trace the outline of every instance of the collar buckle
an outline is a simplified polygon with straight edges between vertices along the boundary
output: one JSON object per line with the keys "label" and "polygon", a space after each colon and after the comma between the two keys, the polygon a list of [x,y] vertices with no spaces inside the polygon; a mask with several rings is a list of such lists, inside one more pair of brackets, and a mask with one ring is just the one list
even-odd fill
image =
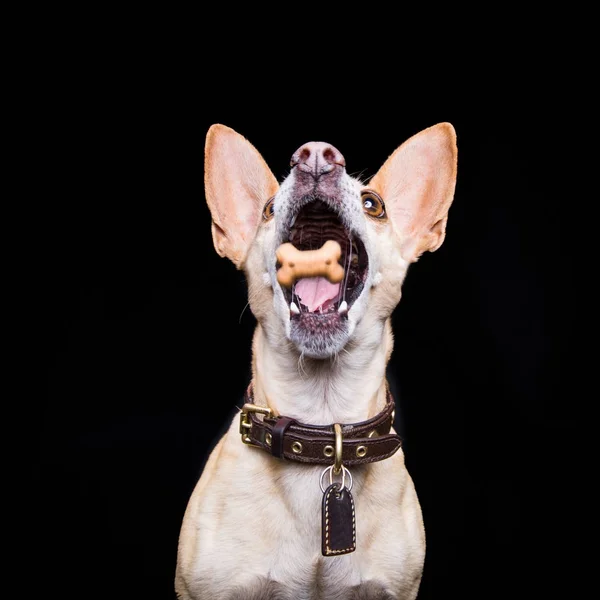
{"label": "collar buckle", "polygon": [[242,408],[240,415],[240,421],[239,432],[241,435],[242,442],[247,445],[256,446],[256,444],[253,444],[249,433],[252,428],[252,422],[250,417],[250,413],[258,413],[263,415],[268,418],[274,417],[274,413],[270,408],[258,406],[250,403],[245,403]]}

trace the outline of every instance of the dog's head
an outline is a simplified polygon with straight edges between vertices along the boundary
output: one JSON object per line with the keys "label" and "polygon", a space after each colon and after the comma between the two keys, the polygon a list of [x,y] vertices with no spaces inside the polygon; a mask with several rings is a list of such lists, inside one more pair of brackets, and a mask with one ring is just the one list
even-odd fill
{"label": "dog's head", "polygon": [[[247,140],[230,128],[216,123],[208,131],[205,149],[205,185],[206,199],[211,212],[213,241],[219,255],[228,257],[239,268],[245,271],[249,286],[250,307],[269,338],[279,340],[284,336],[305,356],[322,359],[334,356],[356,337],[388,319],[401,296],[401,288],[408,266],[424,252],[437,250],[444,240],[449,208],[453,199],[456,177],[457,153],[455,132],[451,124],[441,123],[418,133],[396,149],[368,184],[347,174],[343,155],[329,143],[313,142],[304,145],[292,155],[290,172],[280,185],[259,153]],[[332,283],[321,277],[299,280],[289,289],[278,284],[276,251],[282,243],[290,242],[299,250],[319,249],[328,239],[338,241],[342,250],[340,264],[346,269],[342,283]]]}

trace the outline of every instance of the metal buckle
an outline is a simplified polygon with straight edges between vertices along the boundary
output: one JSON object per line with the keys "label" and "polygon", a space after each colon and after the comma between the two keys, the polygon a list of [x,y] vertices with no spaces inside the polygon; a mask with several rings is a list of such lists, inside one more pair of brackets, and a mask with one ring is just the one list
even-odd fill
{"label": "metal buckle", "polygon": [[241,409],[239,431],[243,443],[249,445],[255,446],[257,445],[252,443],[249,433],[252,427],[252,423],[249,417],[249,413],[258,413],[270,418],[274,416],[273,411],[267,407],[263,407],[248,403],[245,403]]}

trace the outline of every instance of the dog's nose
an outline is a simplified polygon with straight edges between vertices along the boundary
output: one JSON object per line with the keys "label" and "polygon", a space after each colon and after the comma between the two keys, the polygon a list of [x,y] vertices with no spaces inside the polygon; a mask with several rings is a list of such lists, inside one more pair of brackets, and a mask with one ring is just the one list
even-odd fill
{"label": "dog's nose", "polygon": [[343,155],[333,146],[329,144],[321,142],[309,142],[298,149],[292,156],[290,165],[302,171],[310,174],[316,180],[322,175],[333,172],[338,166],[344,168],[346,164]]}

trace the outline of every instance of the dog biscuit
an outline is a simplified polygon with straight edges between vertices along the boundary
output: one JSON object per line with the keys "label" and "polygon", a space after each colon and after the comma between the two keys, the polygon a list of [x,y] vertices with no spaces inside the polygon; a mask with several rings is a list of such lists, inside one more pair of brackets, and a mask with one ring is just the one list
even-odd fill
{"label": "dog biscuit", "polygon": [[277,272],[277,280],[282,286],[290,288],[299,278],[322,276],[332,283],[340,282],[344,276],[344,269],[338,262],[341,256],[341,248],[338,242],[329,239],[320,249],[301,251],[288,242],[280,245],[276,252],[277,261],[281,265]]}

